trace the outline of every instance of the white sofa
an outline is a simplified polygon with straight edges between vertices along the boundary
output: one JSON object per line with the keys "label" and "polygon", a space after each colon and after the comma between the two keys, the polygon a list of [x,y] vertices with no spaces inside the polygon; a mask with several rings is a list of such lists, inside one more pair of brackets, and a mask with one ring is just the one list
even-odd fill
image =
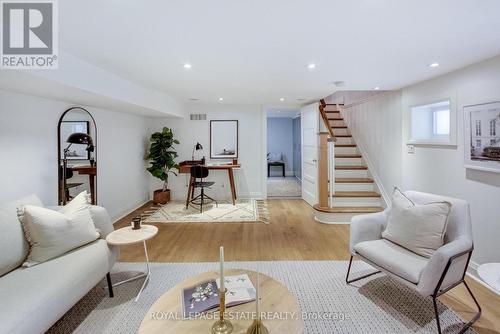
{"label": "white sofa", "polygon": [[33,205],[42,206],[41,201],[33,195],[10,203],[0,205],[0,333],[44,333],[74,305],[106,276],[116,261],[118,253],[116,249],[108,246],[105,240],[106,235],[113,231],[113,226],[105,209],[97,206],[91,206],[91,212],[96,227],[100,232],[100,239],[56,258],[29,268],[20,267],[28,254],[28,245],[17,217],[17,207],[21,205]]}

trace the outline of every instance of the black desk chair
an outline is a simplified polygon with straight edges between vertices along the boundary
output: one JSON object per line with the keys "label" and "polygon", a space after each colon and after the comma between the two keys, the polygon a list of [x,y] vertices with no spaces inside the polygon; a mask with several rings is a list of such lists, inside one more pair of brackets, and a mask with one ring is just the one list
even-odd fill
{"label": "black desk chair", "polygon": [[[84,184],[82,183],[66,183],[65,192],[66,199],[68,200],[68,201],[72,199],[72,198],[69,193],[69,191],[71,188],[75,188],[80,186]],[[66,169],[66,178],[67,180],[72,178],[74,176],[74,172],[72,168],[68,167]],[[59,172],[60,178],[62,181],[63,175],[63,167],[61,166],[59,166]],[[60,183],[63,184],[63,182]]]}
{"label": "black desk chair", "polygon": [[203,212],[203,204],[205,203],[205,199],[209,199],[209,202],[214,202],[218,205],[216,200],[205,194],[204,189],[205,187],[209,187],[215,184],[215,182],[205,182],[202,180],[209,175],[209,171],[207,167],[198,165],[193,165],[195,166],[191,166],[190,171],[192,182],[191,186],[193,190],[192,194],[194,195],[195,188],[201,188],[201,191],[199,195],[191,199],[188,203],[188,205],[192,203],[200,206],[200,212]]}

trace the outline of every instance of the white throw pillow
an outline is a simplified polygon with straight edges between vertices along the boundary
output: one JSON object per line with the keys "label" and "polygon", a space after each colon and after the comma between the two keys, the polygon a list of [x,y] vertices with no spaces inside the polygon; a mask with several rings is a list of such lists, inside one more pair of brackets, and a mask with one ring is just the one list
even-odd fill
{"label": "white throw pillow", "polygon": [[40,207],[28,205],[24,206],[19,209],[19,218],[23,226],[30,248],[29,254],[23,266],[28,267],[51,259],[98,239],[99,235],[91,218],[90,207],[87,194],[82,193],[67,205],[59,211],[52,210]]}
{"label": "white throw pillow", "polygon": [[451,206],[450,202],[436,202],[420,205],[416,205],[397,188],[395,188],[392,200],[392,205],[386,229],[382,233],[382,237],[395,243],[419,255],[429,258],[434,254],[436,250],[444,244],[444,238]]}

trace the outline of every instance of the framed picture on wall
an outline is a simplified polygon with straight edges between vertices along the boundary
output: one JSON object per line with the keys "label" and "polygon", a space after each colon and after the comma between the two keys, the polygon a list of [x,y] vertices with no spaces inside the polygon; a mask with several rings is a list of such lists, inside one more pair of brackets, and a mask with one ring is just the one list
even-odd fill
{"label": "framed picture on wall", "polygon": [[[74,133],[85,133],[90,135],[89,130],[89,121],[61,121],[60,130],[61,146],[60,144],[61,152],[61,157],[64,156],[64,149],[69,145],[65,142],[69,136]],[[90,151],[86,150],[87,145],[72,144],[68,152],[67,159],[70,160],[90,160]]]}
{"label": "framed picture on wall", "polygon": [[210,159],[238,159],[238,120],[210,120]]}
{"label": "framed picture on wall", "polygon": [[494,102],[481,104],[464,106],[464,128],[465,148],[464,152],[465,156],[465,168],[474,169],[500,173],[500,102]]}

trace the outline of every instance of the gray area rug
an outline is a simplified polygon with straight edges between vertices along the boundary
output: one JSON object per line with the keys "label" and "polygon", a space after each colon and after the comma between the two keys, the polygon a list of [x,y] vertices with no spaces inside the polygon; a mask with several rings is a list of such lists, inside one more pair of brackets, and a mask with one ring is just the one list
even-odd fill
{"label": "gray area rug", "polygon": [[267,193],[268,197],[276,197],[280,198],[287,197],[302,197],[302,189],[300,184],[296,177],[269,177],[267,180]]}
{"label": "gray area rug", "polygon": [[[350,285],[345,284],[345,278],[348,262],[344,261],[278,261],[274,262],[227,262],[227,268],[239,268],[259,271],[281,282],[296,296],[302,312],[306,312],[311,318],[304,321],[305,333],[319,333],[323,334],[340,333],[437,333],[431,298],[421,297],[410,289],[395,282],[383,275],[376,275]],[[191,276],[218,268],[218,263],[152,263],[152,278],[136,304],[134,299],[142,283],[142,279],[115,287],[115,298],[108,298],[106,285],[104,281],[93,289],[50,329],[48,333],[135,333],[151,305],[164,293],[181,281]],[[462,323],[458,316],[444,305],[440,304],[441,320],[444,328],[443,333],[456,333]],[[117,263],[113,270],[113,280],[119,280],[132,273],[144,269],[144,263]],[[371,268],[365,264],[358,261],[353,263],[353,275],[367,273]],[[333,314],[337,314],[336,320],[317,320],[317,315]],[[467,333],[475,333],[471,330]]]}

